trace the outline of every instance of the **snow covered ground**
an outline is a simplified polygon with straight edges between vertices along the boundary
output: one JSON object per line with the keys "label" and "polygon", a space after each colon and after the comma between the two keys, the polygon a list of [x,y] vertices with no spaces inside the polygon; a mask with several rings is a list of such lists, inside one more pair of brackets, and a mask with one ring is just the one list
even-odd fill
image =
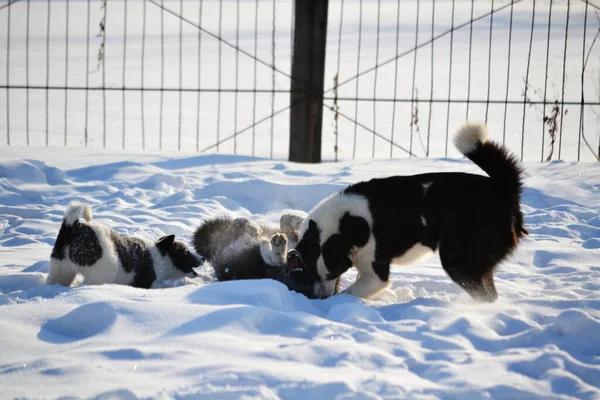
{"label": "snow covered ground", "polygon": [[377,176],[451,170],[481,172],[466,160],[436,159],[327,163],[315,166],[238,156],[128,153],[87,149],[37,148],[3,148],[0,160],[0,398],[53,398],[64,396],[107,398],[323,399],[328,398],[493,399],[540,398],[600,398],[600,176],[597,164],[552,163],[527,165],[523,206],[530,235],[496,274],[500,299],[492,305],[475,304],[444,274],[436,255],[417,265],[394,268],[391,287],[371,302],[340,294],[326,300],[310,300],[271,280],[216,283],[208,265],[197,279],[166,283],[164,288],[145,290],[115,285],[64,287],[44,285],[49,255],[66,205],[74,199],[91,203],[95,218],[124,233],[154,238],[170,232],[189,242],[194,229],[204,217],[227,212],[273,223],[285,211],[307,212],[318,200],[350,183]]}

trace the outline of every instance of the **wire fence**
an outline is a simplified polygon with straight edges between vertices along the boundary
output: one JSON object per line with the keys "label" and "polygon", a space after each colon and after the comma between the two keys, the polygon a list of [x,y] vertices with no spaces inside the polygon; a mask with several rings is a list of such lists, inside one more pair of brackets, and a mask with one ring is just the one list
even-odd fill
{"label": "wire fence", "polygon": [[[289,0],[6,0],[0,3],[0,56],[0,99],[0,145],[54,146],[214,152],[287,159],[290,139],[290,118],[295,4]],[[437,0],[330,0],[323,96],[322,154],[324,160],[456,156],[451,141],[453,130],[467,118],[486,121],[492,138],[503,143],[525,160],[600,160],[600,4],[583,0]]]}
{"label": "wire fence", "polygon": [[545,161],[557,159],[599,161],[600,144],[600,5],[590,1],[529,1],[471,0],[423,1],[341,0],[330,4],[329,54],[337,59],[327,65],[326,73],[332,83],[324,92],[325,105],[332,111],[333,121],[324,133],[325,157],[354,158],[430,156],[442,157],[459,155],[451,146],[452,131],[468,118],[487,122],[491,138],[505,144],[523,160]]}
{"label": "wire fence", "polygon": [[274,131],[287,131],[285,118],[279,118],[289,107],[289,87],[293,4],[272,0],[254,1],[76,0],[14,0],[0,6],[0,26],[5,27],[0,38],[0,54],[6,54],[0,86],[4,91],[2,109],[6,108],[0,127],[7,145],[75,146],[224,152],[276,157],[275,149],[285,147],[286,138],[277,136]]}

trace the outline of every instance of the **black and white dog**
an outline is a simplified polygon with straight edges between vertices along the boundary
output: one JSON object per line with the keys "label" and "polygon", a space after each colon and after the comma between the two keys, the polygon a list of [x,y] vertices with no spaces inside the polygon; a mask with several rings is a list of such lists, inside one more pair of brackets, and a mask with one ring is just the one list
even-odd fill
{"label": "black and white dog", "polygon": [[454,142],[458,150],[487,173],[489,177],[464,173],[432,173],[410,176],[396,176],[357,183],[321,201],[307,216],[300,229],[300,240],[296,248],[288,253],[287,261],[290,268],[305,268],[312,283],[310,297],[325,298],[335,294],[339,276],[353,266],[358,270],[357,280],[344,292],[363,298],[373,296],[389,285],[390,265],[411,263],[438,249],[442,265],[448,275],[475,299],[491,302],[498,298],[493,277],[495,267],[515,249],[519,241],[527,232],[523,225],[523,216],[520,209],[521,179],[522,171],[515,158],[504,148],[487,140],[487,131],[485,125],[468,122],[459,129]]}
{"label": "black and white dog", "polygon": [[[60,284],[69,287],[78,273],[83,275],[85,284],[97,284],[114,283],[149,289],[154,282],[198,276],[193,269],[204,262],[203,257],[191,253],[185,244],[176,240],[174,235],[164,236],[155,242],[142,238],[126,237],[103,225],[92,221],[91,208],[86,204],[75,203],[68,206],[51,255],[49,275],[47,279],[48,284]],[[86,221],[79,221],[81,216]]]}
{"label": "black and white dog", "polygon": [[298,241],[298,230],[303,219],[297,215],[286,214],[281,217],[279,227],[256,223],[247,218],[233,218],[226,216],[215,217],[204,220],[194,233],[193,244],[197,253],[203,255],[213,268],[219,281],[251,279],[272,279],[277,280],[287,285],[289,289],[305,294],[310,293],[311,289],[303,279],[304,272],[302,268],[291,270],[287,268],[286,259],[287,250],[295,247]]}

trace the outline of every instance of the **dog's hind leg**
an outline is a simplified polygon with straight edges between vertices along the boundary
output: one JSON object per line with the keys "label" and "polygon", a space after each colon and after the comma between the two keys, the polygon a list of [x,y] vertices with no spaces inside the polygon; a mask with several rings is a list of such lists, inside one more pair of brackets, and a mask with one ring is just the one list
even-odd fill
{"label": "dog's hind leg", "polygon": [[443,245],[440,248],[440,258],[444,269],[451,279],[465,290],[473,299],[483,302],[493,302],[497,299],[498,295],[494,282],[493,272],[494,268],[486,265],[484,259],[479,262],[474,261],[477,257],[472,254],[462,256],[454,249],[450,249],[451,246]]}
{"label": "dog's hind leg", "polygon": [[494,284],[493,271],[491,270],[479,277],[468,276],[455,273],[455,269],[450,271],[446,269],[451,279],[463,288],[474,299],[478,301],[492,303],[498,298],[498,294]]}
{"label": "dog's hind leg", "polygon": [[271,236],[270,240],[262,242],[260,246],[261,250],[261,255],[266,264],[277,266],[281,266],[285,264],[286,257],[287,251],[287,238],[285,234],[281,233],[278,233]]}
{"label": "dog's hind leg", "polygon": [[46,281],[47,284],[59,284],[66,287],[70,286],[75,279],[76,275],[67,264],[70,261],[64,260],[59,260],[55,258],[51,258],[50,263],[49,274]]}

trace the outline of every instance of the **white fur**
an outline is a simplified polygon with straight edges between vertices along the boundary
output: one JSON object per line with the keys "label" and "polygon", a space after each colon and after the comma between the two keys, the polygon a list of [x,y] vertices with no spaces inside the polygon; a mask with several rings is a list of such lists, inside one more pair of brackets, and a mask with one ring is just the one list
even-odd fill
{"label": "white fur", "polygon": [[382,281],[377,275],[374,270],[371,268],[359,272],[355,283],[342,292],[348,294],[362,298],[368,298],[373,296],[390,286],[391,281]]}
{"label": "white fur", "polygon": [[[45,283],[50,284],[59,284],[63,286],[70,286],[73,282],[78,272],[72,268],[72,264],[70,260],[66,259],[60,260],[54,258],[50,258],[50,264],[49,273]],[[68,252],[68,248],[69,247],[65,248],[65,252]]]}
{"label": "white fur", "polygon": [[482,123],[471,121],[466,121],[458,130],[454,140],[454,143],[457,149],[464,155],[466,155],[473,151],[479,143],[485,143],[487,140],[487,127]]}
{"label": "white fur", "polygon": [[75,222],[79,220],[82,216],[89,223],[92,219],[92,214],[89,205],[81,203],[74,202],[69,205],[64,215],[64,219],[67,225],[71,226]]}
{"label": "white fur", "polygon": [[280,228],[283,232],[288,231],[295,231],[299,230],[301,226],[304,219],[303,217],[291,214],[285,214],[280,217]]}

